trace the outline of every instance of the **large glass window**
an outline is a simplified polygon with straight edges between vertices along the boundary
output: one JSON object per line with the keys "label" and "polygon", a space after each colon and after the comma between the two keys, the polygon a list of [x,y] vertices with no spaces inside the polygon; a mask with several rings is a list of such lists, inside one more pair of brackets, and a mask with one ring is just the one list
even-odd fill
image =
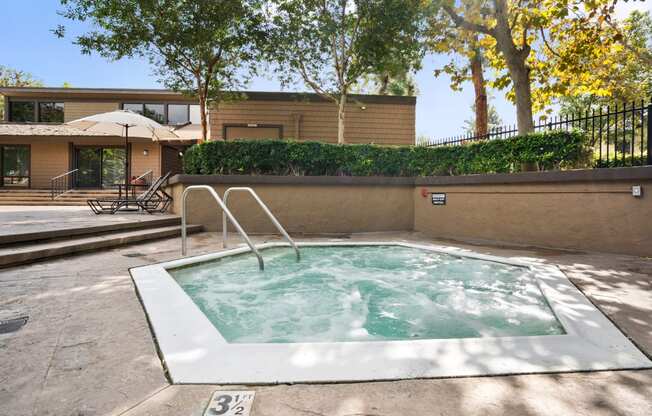
{"label": "large glass window", "polygon": [[123,104],[123,110],[128,110],[139,114],[143,114],[143,104],[139,103],[138,104],[132,103],[127,103]]}
{"label": "large glass window", "polygon": [[148,103],[123,103],[123,109],[132,111],[152,119],[162,124],[177,125],[185,124],[189,122],[193,124],[200,124],[200,112],[199,105],[180,104]]}
{"label": "large glass window", "polygon": [[151,119],[160,123],[165,123],[165,108],[164,104],[144,104],[144,111],[143,115]]}
{"label": "large glass window", "polygon": [[178,125],[185,124],[189,121],[188,109],[188,105],[180,104],[168,104],[168,124],[173,125]]}
{"label": "large glass window", "polygon": [[26,102],[17,101],[15,102],[10,102],[10,106],[9,121],[18,122],[35,122],[35,103],[30,101]]}
{"label": "large glass window", "polygon": [[193,124],[201,124],[200,110],[200,106],[198,105],[191,105],[189,106],[190,122]]}
{"label": "large glass window", "polygon": [[64,103],[60,102],[39,102],[39,122],[54,122],[63,123],[64,119]]}
{"label": "large glass window", "polygon": [[29,170],[30,162],[30,147],[22,145],[5,145],[0,147],[0,171],[2,178],[0,186],[11,187],[25,187],[29,186],[29,178],[30,174]]}

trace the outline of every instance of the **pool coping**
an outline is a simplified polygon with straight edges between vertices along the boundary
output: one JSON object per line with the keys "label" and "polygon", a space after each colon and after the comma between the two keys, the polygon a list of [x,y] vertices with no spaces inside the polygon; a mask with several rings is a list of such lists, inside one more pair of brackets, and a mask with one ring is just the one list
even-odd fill
{"label": "pool coping", "polygon": [[[147,315],[164,363],[174,384],[260,384],[374,381],[403,379],[581,371],[652,368],[652,362],[627,339],[568,279],[557,266],[481,254],[447,247],[398,241],[366,242],[333,241],[329,242],[299,242],[297,246],[349,246],[394,245],[531,268],[539,286],[554,313],[566,331],[564,335],[425,340],[270,344],[229,344],[166,270],[248,252],[246,247],[133,268],[130,272]],[[284,243],[266,243],[257,246],[261,249],[288,245]]]}

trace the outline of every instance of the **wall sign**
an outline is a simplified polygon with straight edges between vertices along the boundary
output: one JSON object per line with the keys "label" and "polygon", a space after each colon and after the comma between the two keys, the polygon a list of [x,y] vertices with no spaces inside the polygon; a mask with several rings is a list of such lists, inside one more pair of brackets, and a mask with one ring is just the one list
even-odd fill
{"label": "wall sign", "polygon": [[446,205],[446,193],[432,193],[431,196],[431,201],[433,205]]}
{"label": "wall sign", "polygon": [[204,413],[204,416],[214,416],[218,415],[225,416],[249,416],[255,396],[255,391],[215,391],[212,396]]}

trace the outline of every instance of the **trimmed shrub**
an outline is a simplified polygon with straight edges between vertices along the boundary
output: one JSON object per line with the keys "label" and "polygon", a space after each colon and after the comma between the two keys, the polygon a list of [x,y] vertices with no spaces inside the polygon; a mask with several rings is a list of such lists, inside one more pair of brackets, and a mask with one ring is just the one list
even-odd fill
{"label": "trimmed shrub", "polygon": [[382,146],[367,144],[339,145],[320,142],[305,142],[272,140],[240,141],[212,141],[193,146],[184,154],[184,170],[186,174],[261,175],[357,176],[421,176],[493,173],[505,173],[521,171],[523,166],[536,166],[539,170],[562,169],[582,166],[589,158],[584,134],[579,131],[548,131],[508,139],[487,141],[458,146],[425,147],[419,146]]}

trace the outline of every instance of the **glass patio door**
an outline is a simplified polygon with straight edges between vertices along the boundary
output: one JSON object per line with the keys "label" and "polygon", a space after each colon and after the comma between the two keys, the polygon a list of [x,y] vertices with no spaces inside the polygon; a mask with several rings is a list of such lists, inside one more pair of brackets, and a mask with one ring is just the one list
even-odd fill
{"label": "glass patio door", "polygon": [[78,169],[76,177],[76,187],[85,188],[99,188],[101,184],[102,148],[87,147],[89,148],[75,148],[75,154],[76,168]]}
{"label": "glass patio door", "polygon": [[102,148],[102,186],[106,188],[115,186],[117,184],[125,182],[124,166],[125,164],[125,148]]}
{"label": "glass patio door", "polygon": [[29,146],[23,145],[0,145],[0,187],[29,187],[30,175],[30,150]]}
{"label": "glass patio door", "polygon": [[80,147],[75,149],[75,165],[78,170],[76,177],[76,187],[85,188],[109,188],[119,183],[124,183],[125,178],[124,167],[126,153],[124,148],[116,147]]}

